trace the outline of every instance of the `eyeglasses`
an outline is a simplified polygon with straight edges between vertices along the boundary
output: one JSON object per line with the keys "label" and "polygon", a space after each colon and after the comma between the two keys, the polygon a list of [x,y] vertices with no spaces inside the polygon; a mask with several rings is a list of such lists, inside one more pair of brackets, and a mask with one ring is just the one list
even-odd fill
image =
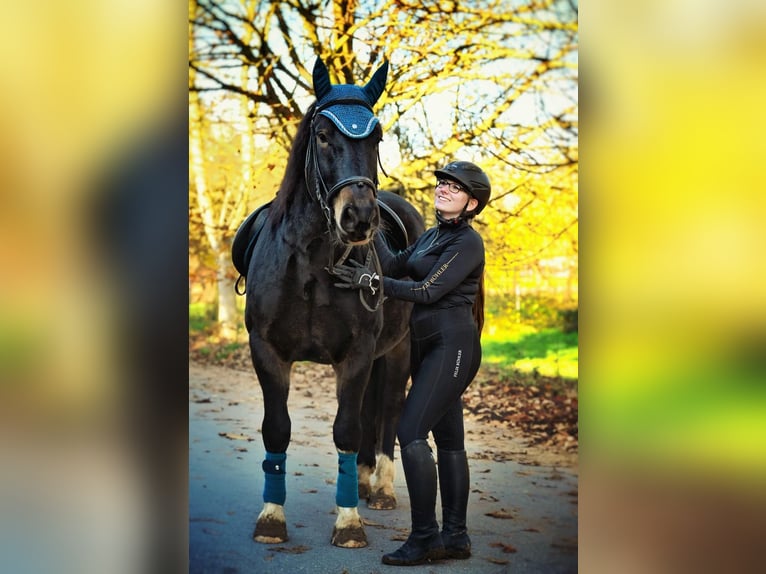
{"label": "eyeglasses", "polygon": [[440,186],[446,186],[449,191],[453,194],[457,194],[461,192],[466,192],[466,190],[459,184],[449,180],[442,179],[438,179],[436,185],[436,189]]}

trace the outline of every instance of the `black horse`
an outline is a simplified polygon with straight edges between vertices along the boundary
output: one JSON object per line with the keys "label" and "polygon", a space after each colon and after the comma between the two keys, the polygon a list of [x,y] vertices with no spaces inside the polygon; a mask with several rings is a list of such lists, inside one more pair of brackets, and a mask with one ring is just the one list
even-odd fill
{"label": "black horse", "polygon": [[[337,517],[331,543],[343,547],[366,547],[366,536],[357,509],[359,496],[370,496],[370,507],[393,508],[393,456],[395,429],[409,371],[409,347],[408,324],[411,305],[393,300],[384,301],[381,290],[348,290],[335,287],[331,269],[341,261],[359,261],[374,267],[378,262],[371,239],[379,230],[401,249],[423,232],[423,221],[416,209],[398,196],[377,191],[377,166],[381,127],[371,110],[384,89],[388,65],[384,62],[366,86],[332,85],[325,64],[318,58],[312,74],[317,101],[310,106],[297,131],[283,181],[268,209],[255,213],[240,227],[232,255],[246,279],[245,323],[249,334],[251,355],[264,398],[263,438],[265,449],[263,506],[253,536],[257,542],[274,543],[288,540],[284,513],[286,452],[292,435],[287,405],[291,367],[295,360],[331,364],[335,372],[338,407],[332,433],[338,452],[338,476],[336,490]],[[369,480],[374,468],[377,480]]]}

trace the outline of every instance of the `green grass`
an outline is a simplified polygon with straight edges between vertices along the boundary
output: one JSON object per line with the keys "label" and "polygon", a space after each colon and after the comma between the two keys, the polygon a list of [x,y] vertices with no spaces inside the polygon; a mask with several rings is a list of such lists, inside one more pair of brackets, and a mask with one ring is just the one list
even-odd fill
{"label": "green grass", "polygon": [[215,358],[218,360],[224,360],[230,357],[234,353],[238,350],[243,348],[247,345],[245,343],[233,342],[224,345],[216,351]]}
{"label": "green grass", "polygon": [[208,331],[215,323],[215,309],[213,305],[205,303],[198,302],[189,304],[189,325],[190,333],[198,333]]}
{"label": "green grass", "polygon": [[495,367],[502,371],[518,371],[524,373],[537,373],[544,376],[578,379],[578,333],[565,333],[557,329],[545,329],[539,331],[521,326],[516,326],[512,329],[497,329],[483,336],[482,340],[483,358],[482,365]]}

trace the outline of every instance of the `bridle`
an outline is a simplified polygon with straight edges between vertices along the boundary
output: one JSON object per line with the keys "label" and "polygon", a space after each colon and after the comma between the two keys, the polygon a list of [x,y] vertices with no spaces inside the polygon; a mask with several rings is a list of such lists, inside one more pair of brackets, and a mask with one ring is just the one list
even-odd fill
{"label": "bridle", "polygon": [[373,111],[368,103],[362,100],[351,99],[333,100],[316,107],[311,119],[310,134],[304,169],[305,180],[310,196],[312,191],[309,188],[310,172],[313,168],[315,185],[313,197],[319,204],[328,226],[328,230],[332,233],[334,226],[331,209],[329,205],[340,190],[347,186],[360,183],[369,187],[377,198],[377,182],[367,177],[361,176],[354,176],[342,179],[329,189],[320,170],[316,145],[316,128],[315,121],[317,116],[322,110],[331,105],[346,104],[362,105]]}
{"label": "bridle", "polygon": [[[375,180],[362,176],[353,176],[342,179],[329,189],[320,170],[316,145],[316,128],[315,121],[317,116],[322,110],[331,105],[348,104],[361,105],[367,107],[372,113],[372,108],[366,101],[359,99],[334,99],[317,106],[314,110],[311,120],[309,140],[304,167],[304,175],[308,192],[311,197],[317,201],[324,216],[330,237],[333,237],[335,226],[330,205],[333,199],[344,187],[360,183],[369,187],[372,191],[375,198],[377,198],[377,175]],[[372,294],[375,300],[372,306],[367,303],[363,291],[359,290],[360,301],[367,310],[374,312],[379,308],[384,299],[382,287]],[[373,266],[378,275],[382,275],[380,262],[373,242],[370,242],[365,263],[368,267]],[[327,269],[331,274],[335,266],[344,264],[354,246],[346,245],[344,252],[338,259],[334,260],[332,248]],[[309,183],[311,170],[313,170],[315,184],[312,195]],[[379,150],[376,156],[380,164]]]}

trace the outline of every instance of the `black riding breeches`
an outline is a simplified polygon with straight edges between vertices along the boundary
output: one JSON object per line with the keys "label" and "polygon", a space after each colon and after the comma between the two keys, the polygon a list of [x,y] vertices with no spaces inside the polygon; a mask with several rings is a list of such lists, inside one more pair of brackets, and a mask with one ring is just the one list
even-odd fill
{"label": "black riding breeches", "polygon": [[403,448],[416,439],[426,439],[429,432],[433,432],[435,442],[438,448],[446,450],[464,450],[463,406],[461,396],[478,371],[481,359],[480,339],[474,322],[470,306],[456,308],[427,310],[422,307],[413,312],[411,323],[411,363],[412,385],[405,402],[398,428],[399,445]]}

